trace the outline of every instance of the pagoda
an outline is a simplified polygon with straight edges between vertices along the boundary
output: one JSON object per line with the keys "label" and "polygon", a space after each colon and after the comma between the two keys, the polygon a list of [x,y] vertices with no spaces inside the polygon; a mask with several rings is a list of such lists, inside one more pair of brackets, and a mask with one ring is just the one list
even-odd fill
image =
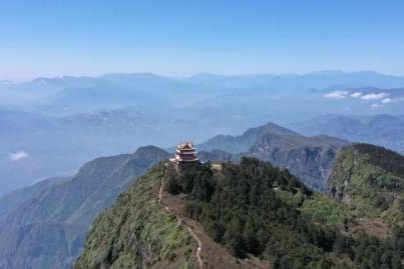
{"label": "pagoda", "polygon": [[177,146],[176,149],[175,157],[173,161],[180,165],[187,164],[192,164],[199,163],[199,161],[197,157],[197,154],[196,149],[192,142],[184,142]]}

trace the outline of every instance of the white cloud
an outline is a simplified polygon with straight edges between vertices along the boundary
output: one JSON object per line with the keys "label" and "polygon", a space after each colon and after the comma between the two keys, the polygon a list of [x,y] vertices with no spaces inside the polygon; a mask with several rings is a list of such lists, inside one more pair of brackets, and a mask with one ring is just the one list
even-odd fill
{"label": "white cloud", "polygon": [[24,151],[17,151],[19,152],[9,153],[9,159],[12,161],[18,161],[22,159],[30,157],[29,156],[29,154]]}
{"label": "white cloud", "polygon": [[372,93],[364,95],[363,95],[359,98],[362,100],[378,100],[386,98],[388,95],[387,93],[383,92],[379,93]]}
{"label": "white cloud", "polygon": [[399,97],[401,98],[386,98],[381,101],[383,104],[394,103],[400,102],[404,101],[404,97]]}
{"label": "white cloud", "polygon": [[383,104],[391,103],[393,100],[390,98],[386,98],[381,101]]}
{"label": "white cloud", "polygon": [[350,97],[355,98],[360,98],[362,94],[362,92],[354,92],[356,93],[352,93],[351,92]]}
{"label": "white cloud", "polygon": [[11,81],[6,80],[8,81],[0,81],[0,84],[3,85],[9,85],[15,83]]}
{"label": "white cloud", "polygon": [[347,97],[349,94],[349,92],[345,91],[334,91],[330,92],[326,94],[324,94],[324,98],[331,99],[339,100],[347,98]]}
{"label": "white cloud", "polygon": [[379,108],[383,106],[380,104],[373,104],[372,103],[371,108]]}

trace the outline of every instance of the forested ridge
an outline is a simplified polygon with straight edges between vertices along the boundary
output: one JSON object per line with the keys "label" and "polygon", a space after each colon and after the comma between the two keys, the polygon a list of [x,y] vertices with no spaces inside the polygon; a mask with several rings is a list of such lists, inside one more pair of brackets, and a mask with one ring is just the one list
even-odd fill
{"label": "forested ridge", "polygon": [[[371,236],[362,231],[351,232],[347,227],[355,224],[355,216],[343,213],[337,216],[337,222],[328,223],[316,218],[315,213],[306,213],[321,211],[324,201],[334,211],[349,212],[344,206],[333,202],[327,197],[314,193],[298,181],[286,170],[281,170],[269,164],[253,158],[243,158],[239,164],[223,163],[217,171],[208,164],[185,169],[179,172],[172,168],[166,174],[166,190],[173,194],[187,194],[185,213],[190,217],[200,222],[208,234],[217,242],[227,247],[234,256],[241,258],[253,255],[270,262],[274,268],[378,268],[393,269],[404,268],[402,264],[404,249],[404,230],[397,225],[389,237],[379,238]],[[312,211],[306,209],[309,203]]]}
{"label": "forested ridge", "polygon": [[395,175],[400,176],[404,176],[404,156],[391,150],[382,147],[369,144],[363,144],[362,143],[353,145],[353,148],[357,150],[359,153],[368,155],[368,159],[371,164],[379,166]]}
{"label": "forested ridge", "polygon": [[402,223],[404,216],[404,156],[385,148],[367,144],[356,144],[341,152],[336,160],[333,171],[328,182],[328,194],[336,200],[347,205],[358,217],[373,218],[378,218],[385,222],[393,225]]}

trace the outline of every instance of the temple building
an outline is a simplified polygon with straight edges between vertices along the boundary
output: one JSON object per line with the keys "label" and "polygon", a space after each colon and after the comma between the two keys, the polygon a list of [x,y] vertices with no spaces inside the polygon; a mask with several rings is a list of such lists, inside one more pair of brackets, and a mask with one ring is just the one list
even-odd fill
{"label": "temple building", "polygon": [[176,158],[172,159],[175,163],[183,165],[184,164],[192,164],[199,163],[199,161],[197,157],[197,154],[196,149],[192,142],[184,142],[177,146],[176,150],[175,157]]}

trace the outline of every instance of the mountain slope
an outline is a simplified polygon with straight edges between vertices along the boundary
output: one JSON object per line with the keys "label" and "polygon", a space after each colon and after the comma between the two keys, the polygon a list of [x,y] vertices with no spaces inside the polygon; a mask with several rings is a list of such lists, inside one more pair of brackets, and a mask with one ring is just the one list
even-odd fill
{"label": "mountain slope", "polygon": [[[286,171],[252,158],[243,158],[239,164],[224,163],[191,167],[181,170],[169,163],[156,166],[119,197],[115,204],[99,216],[87,238],[86,247],[75,264],[75,268],[270,268],[292,269],[305,268],[388,268],[401,269],[403,257],[403,228],[397,227],[390,237],[380,238],[369,236],[366,230],[360,228],[355,218],[347,218],[350,213],[346,205],[333,202],[330,198],[320,194],[315,194],[300,183]],[[336,217],[337,222],[329,222],[329,217]],[[329,214],[322,218],[319,214]]]}
{"label": "mountain slope", "polygon": [[95,217],[115,200],[118,195],[132,183],[151,166],[168,157],[168,153],[155,147],[150,146],[138,149],[134,154],[127,154],[110,157],[98,158],[84,165],[71,180],[46,188],[41,188],[22,200],[18,200],[18,206],[8,206],[11,210],[7,210],[0,219],[0,268],[69,268],[79,253],[82,247],[85,235]]}
{"label": "mountain slope", "polygon": [[198,149],[207,150],[217,149],[235,153],[243,153],[243,155],[253,156],[265,161],[268,161],[280,167],[287,168],[307,185],[313,189],[323,191],[326,187],[326,180],[330,174],[333,162],[338,153],[343,147],[348,145],[349,142],[331,137],[323,136],[307,137],[272,123],[255,128],[251,128],[241,135],[236,137],[230,136],[217,136],[200,145]]}
{"label": "mountain slope", "polygon": [[[267,268],[269,264],[258,260],[251,255],[246,259],[237,259],[231,255],[233,249],[225,250],[207,228],[203,218],[208,217],[194,207],[199,206],[199,200],[209,202],[210,198],[204,196],[212,196],[211,205],[214,206],[219,192],[228,197],[227,188],[234,187],[235,196],[241,183],[236,179],[232,182],[228,182],[228,174],[237,169],[238,165],[231,165],[223,164],[223,170],[215,178],[208,165],[186,171],[180,172],[171,164],[157,166],[145,175],[136,183],[119,197],[115,204],[100,215],[88,236],[85,249],[76,263],[75,268],[178,268],[188,268],[188,261],[200,257],[193,251],[181,251],[190,248],[196,250],[198,243],[202,259],[202,265],[193,264],[193,268]],[[269,166],[257,168],[256,172],[261,171],[260,175],[253,179],[247,176],[246,180],[253,180],[262,182],[263,186],[271,185],[270,192],[274,195],[272,188],[272,181],[264,181],[268,178],[274,181],[277,175],[283,175],[285,181],[279,180],[279,187],[288,189],[285,182],[291,181],[290,188],[299,187],[299,183],[289,175]],[[209,183],[220,179],[227,185],[222,190],[220,185],[208,187]],[[183,193],[179,195],[170,194],[174,184],[178,184]],[[161,204],[155,202],[159,199],[159,189],[162,183],[167,191],[160,195],[162,200]],[[237,212],[227,208],[212,208],[207,210],[224,210],[223,212]],[[145,253],[140,250],[148,245],[148,259],[145,259]],[[185,235],[195,237],[191,242],[183,241]],[[229,227],[217,227],[218,231],[225,230]],[[271,204],[272,200],[266,200],[265,207]],[[247,158],[240,166],[248,165]],[[165,247],[176,243],[180,246]],[[262,163],[254,162],[251,166],[257,165]],[[301,186],[306,193],[311,192]],[[208,193],[206,188],[214,188]],[[253,188],[258,192],[263,189]],[[263,200],[269,196],[262,195]],[[229,238],[227,244],[233,241]],[[268,175],[261,174],[269,171]],[[180,257],[178,251],[183,252]],[[262,221],[269,220],[263,217]],[[261,199],[257,196],[257,202]],[[236,202],[235,208],[239,206]],[[133,241],[127,238],[134,238]],[[175,241],[176,237],[180,239]]]}
{"label": "mountain slope", "polygon": [[0,197],[0,220],[5,217],[7,213],[18,209],[19,206],[27,200],[30,196],[56,186],[71,179],[71,177],[64,177],[62,178],[51,178],[43,180],[31,186],[16,190],[12,192]]}
{"label": "mountain slope", "polygon": [[337,159],[328,183],[328,194],[338,201],[347,204],[359,217],[375,218],[379,218],[389,223],[397,223],[404,219],[404,197],[403,193],[404,189],[404,156],[383,148],[372,145],[364,144],[355,144],[341,152]]}
{"label": "mountain slope", "polygon": [[140,178],[136,184],[120,195],[115,204],[98,217],[91,232],[89,233],[84,252],[77,261],[75,268],[79,269],[96,268],[197,268],[196,256],[190,255],[196,247],[196,243],[186,230],[182,229],[180,224],[157,202],[160,185],[160,180],[164,169],[163,165],[157,167],[145,177]]}

